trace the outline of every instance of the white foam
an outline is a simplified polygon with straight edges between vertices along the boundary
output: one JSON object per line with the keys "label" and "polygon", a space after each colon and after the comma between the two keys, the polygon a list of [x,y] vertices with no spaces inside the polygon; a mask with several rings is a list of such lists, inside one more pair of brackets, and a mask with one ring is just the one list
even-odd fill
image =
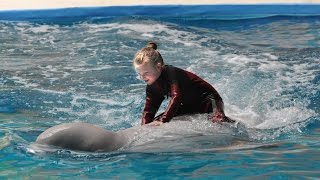
{"label": "white foam", "polygon": [[[308,89],[307,94],[311,94],[316,92],[316,85],[309,83],[314,79],[316,74],[313,67],[318,63],[311,61],[294,63],[291,61],[280,61],[278,56],[268,53],[257,54],[248,56],[241,54],[239,55],[230,53],[221,56],[224,63],[220,68],[226,68],[231,69],[230,74],[224,74],[223,79],[215,81],[221,81],[221,86],[215,85],[225,101],[226,113],[232,117],[241,120],[250,127],[260,128],[264,129],[280,127],[303,121],[315,115],[313,111],[306,108],[309,103],[304,97],[296,98],[294,94],[283,94],[287,91],[293,91],[298,87]],[[192,65],[192,70],[202,65],[201,64]],[[213,79],[214,76],[208,76]],[[219,62],[218,58],[215,59]],[[200,74],[203,74],[200,70]]]}
{"label": "white foam", "polygon": [[[92,66],[82,65],[79,67],[64,67],[64,69],[69,69],[74,72],[83,72],[98,71],[105,70],[113,68],[113,66],[111,65],[99,65],[99,67]],[[84,67],[81,67],[82,66]]]}
{"label": "white foam", "polygon": [[47,89],[33,88],[33,90],[35,90],[46,93],[53,94],[59,94],[64,95],[68,93],[69,92],[59,91]]}
{"label": "white foam", "polygon": [[9,146],[12,140],[12,137],[7,133],[2,137],[0,137],[0,150],[4,149],[5,147]]}
{"label": "white foam", "polygon": [[139,23],[112,23],[105,25],[90,25],[90,29],[89,31],[90,33],[94,33],[104,31],[112,31],[116,30],[119,35],[129,35],[130,37],[137,36],[134,38],[139,38],[139,36],[150,38],[154,38],[155,37],[160,38],[164,40],[169,41],[176,43],[181,43],[187,46],[198,46],[199,48],[199,43],[191,40],[196,38],[197,36],[190,32],[179,30],[172,28],[167,25],[163,24],[153,24],[149,23],[143,23],[145,24]]}
{"label": "white foam", "polygon": [[29,80],[25,79],[21,77],[15,76],[10,77],[12,78],[8,78],[14,81],[16,83],[24,85],[24,87],[29,88],[34,88],[39,86],[39,84],[35,83],[30,83]]}
{"label": "white foam", "polygon": [[223,124],[213,123],[207,120],[206,115],[196,115],[192,116],[186,116],[174,118],[170,123],[166,123],[160,126],[156,126],[148,125],[140,127],[136,127],[132,128],[131,132],[133,131],[132,135],[128,137],[130,141],[126,150],[133,151],[150,151],[154,152],[161,151],[176,151],[180,150],[185,151],[195,151],[215,147],[219,147],[228,146],[233,143],[234,139],[242,137],[244,139],[248,137],[244,131],[246,131],[244,127],[241,129],[239,124]]}
{"label": "white foam", "polygon": [[289,125],[287,124],[292,124],[294,123],[303,121],[315,115],[315,113],[313,111],[309,110],[304,107],[294,106],[295,107],[290,107],[284,108],[277,110],[271,110],[268,115],[266,121],[256,126],[258,128],[263,128],[261,129],[268,128],[274,128]]}

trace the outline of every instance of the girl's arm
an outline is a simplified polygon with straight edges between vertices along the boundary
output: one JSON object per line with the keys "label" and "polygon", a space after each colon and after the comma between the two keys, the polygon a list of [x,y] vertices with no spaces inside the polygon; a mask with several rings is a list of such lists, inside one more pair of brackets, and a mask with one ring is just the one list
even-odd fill
{"label": "girl's arm", "polygon": [[154,95],[148,88],[146,94],[146,99],[145,106],[143,111],[141,125],[147,124],[153,121],[154,118],[156,113],[158,110],[161,104],[164,99],[164,96]]}
{"label": "girl's arm", "polygon": [[163,114],[160,119],[161,122],[168,122],[173,118],[177,111],[181,100],[181,92],[179,87],[177,83],[172,83],[170,89],[171,94],[171,98],[165,112]]}

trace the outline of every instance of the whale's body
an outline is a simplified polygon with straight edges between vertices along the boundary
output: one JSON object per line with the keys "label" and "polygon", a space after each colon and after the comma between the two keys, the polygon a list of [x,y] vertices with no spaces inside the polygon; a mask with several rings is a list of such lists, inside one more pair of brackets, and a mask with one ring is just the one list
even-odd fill
{"label": "whale's body", "polygon": [[130,150],[142,151],[147,150],[156,151],[165,148],[174,149],[181,149],[180,146],[184,149],[194,149],[188,145],[191,139],[193,145],[202,146],[201,142],[198,142],[197,138],[203,139],[205,140],[209,138],[210,144],[212,144],[216,147],[224,146],[230,144],[240,133],[246,130],[244,126],[240,126],[236,123],[224,123],[218,124],[207,121],[200,121],[186,120],[186,118],[179,118],[181,119],[171,121],[160,126],[147,125],[141,126],[137,126],[115,132],[109,131],[88,123],[66,123],[54,126],[46,130],[37,137],[36,141],[32,145],[34,151],[38,150],[41,152],[53,151],[57,149],[65,149],[78,151],[95,152],[107,152],[119,150],[121,148],[130,146]]}

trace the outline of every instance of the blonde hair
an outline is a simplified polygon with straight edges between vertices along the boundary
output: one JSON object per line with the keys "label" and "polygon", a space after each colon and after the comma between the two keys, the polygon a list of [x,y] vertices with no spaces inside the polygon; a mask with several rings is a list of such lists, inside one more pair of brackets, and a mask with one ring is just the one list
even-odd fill
{"label": "blonde hair", "polygon": [[162,65],[164,65],[164,63],[163,59],[161,55],[157,50],[157,44],[153,42],[148,42],[148,43],[146,46],[136,53],[134,58],[133,63],[135,65],[141,65],[145,63],[151,62],[154,66],[155,65],[158,63],[159,63]]}

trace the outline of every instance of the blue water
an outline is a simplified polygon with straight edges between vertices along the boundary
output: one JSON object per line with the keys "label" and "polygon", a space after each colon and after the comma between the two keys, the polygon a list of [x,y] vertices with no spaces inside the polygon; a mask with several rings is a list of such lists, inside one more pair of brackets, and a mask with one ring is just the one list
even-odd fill
{"label": "blue water", "polygon": [[[186,179],[229,178],[247,179],[268,178],[273,179],[306,178],[320,178],[320,153],[319,149],[320,125],[319,105],[320,97],[320,7],[316,5],[266,5],[264,6],[153,6],[94,8],[80,8],[57,10],[25,11],[4,11],[0,12],[0,147],[0,178],[9,179],[79,178],[86,179]],[[50,127],[64,122],[88,122],[109,130],[116,131],[140,125],[141,110],[144,106],[145,86],[138,78],[132,67],[132,59],[135,52],[143,47],[150,40],[156,41],[166,63],[194,72],[212,84],[219,92],[224,100],[226,114],[246,125],[247,134],[243,136],[236,132],[207,122],[200,116],[185,117],[192,122],[172,123],[156,130],[133,136],[135,140],[128,146],[119,151],[108,153],[85,153],[62,150],[47,154],[31,153],[30,145],[42,131]]]}

